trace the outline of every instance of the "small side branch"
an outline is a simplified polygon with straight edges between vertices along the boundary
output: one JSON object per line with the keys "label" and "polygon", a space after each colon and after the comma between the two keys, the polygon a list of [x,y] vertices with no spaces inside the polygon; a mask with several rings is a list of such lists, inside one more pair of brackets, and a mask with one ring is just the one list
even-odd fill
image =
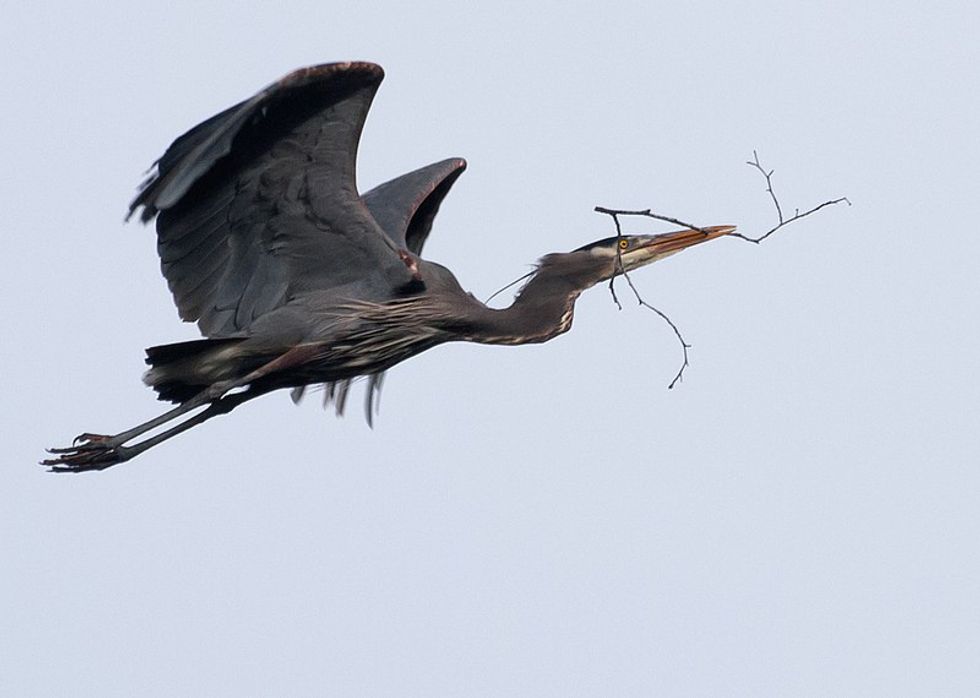
{"label": "small side branch", "polygon": [[759,237],[753,238],[737,232],[730,233],[731,237],[736,237],[757,244],[768,237],[781,228],[800,219],[810,215],[828,206],[846,203],[849,207],[851,203],[846,196],[826,201],[802,213],[797,207],[793,216],[789,218],[785,218],[779,201],[774,191],[772,181],[773,169],[767,170],[761,165],[757,151],[753,150],[753,161],[746,161],[746,164],[759,171],[765,177],[767,190],[771,198],[777,213],[778,224]]}
{"label": "small side branch", "polygon": [[653,213],[651,209],[635,210],[610,209],[601,206],[597,206],[593,208],[595,212],[610,215],[616,224],[617,230],[617,234],[621,237],[621,232],[618,219],[619,215],[646,217],[678,225],[701,232],[704,232],[702,228],[676,218]]}
{"label": "small side branch", "polygon": [[[660,316],[672,329],[681,345],[683,354],[683,362],[677,373],[668,385],[668,389],[672,389],[682,379],[684,370],[689,366],[688,350],[691,346],[684,339],[679,329],[673,321],[663,312],[643,299],[624,266],[622,260],[621,248],[617,245],[617,264],[619,273],[623,276],[640,306],[645,307]],[[662,220],[703,232],[701,229],[673,218],[652,213],[649,209],[639,211],[615,210],[597,206],[595,211],[611,216],[615,226],[618,238],[622,237],[622,231],[619,216],[624,215],[642,216]],[[620,311],[622,306],[617,296],[614,285],[616,277],[615,275],[609,280],[609,289],[613,299]]]}
{"label": "small side branch", "polygon": [[683,377],[683,373],[689,365],[688,349],[692,347],[685,340],[676,324],[662,311],[645,301],[640,295],[628,274],[624,272],[623,275],[639,304],[660,316],[670,327],[673,331],[682,347],[683,359],[681,366],[674,377],[668,385],[668,389],[672,389]]}

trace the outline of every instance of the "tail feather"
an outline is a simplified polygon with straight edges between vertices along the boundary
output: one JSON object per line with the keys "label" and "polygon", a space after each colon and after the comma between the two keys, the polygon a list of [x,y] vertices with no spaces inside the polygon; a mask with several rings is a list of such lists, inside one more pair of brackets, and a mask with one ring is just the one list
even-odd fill
{"label": "tail feather", "polygon": [[237,338],[194,340],[151,347],[146,349],[146,363],[151,367],[143,376],[144,382],[156,391],[160,400],[176,403],[181,403],[191,399],[211,383],[234,375],[241,363],[227,350],[244,340]]}

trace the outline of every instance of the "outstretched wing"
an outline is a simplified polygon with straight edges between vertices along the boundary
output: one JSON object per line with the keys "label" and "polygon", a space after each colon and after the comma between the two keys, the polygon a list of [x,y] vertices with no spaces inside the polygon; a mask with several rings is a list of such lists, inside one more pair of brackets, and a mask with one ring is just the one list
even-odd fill
{"label": "outstretched wing", "polygon": [[363,195],[363,199],[372,215],[386,233],[400,247],[406,248],[415,254],[420,255],[441,203],[457,179],[466,168],[466,161],[461,158],[450,158],[410,172],[380,185]]}
{"label": "outstretched wing", "polygon": [[[450,158],[413,171],[375,187],[362,197],[372,215],[386,233],[399,247],[403,247],[420,256],[436,215],[443,200],[457,179],[466,168],[466,161],[460,158]],[[325,384],[324,403],[334,402],[337,413],[343,414],[352,379]],[[369,377],[365,395],[365,411],[368,423],[372,422],[385,372],[379,372]],[[305,392],[304,387],[293,389],[292,396],[294,401],[299,401]]]}
{"label": "outstretched wing", "polygon": [[142,206],[141,219],[147,221],[157,216],[158,248],[164,272],[182,319],[196,322],[208,338],[241,334],[255,319],[304,292],[342,287],[348,297],[382,298],[411,280],[411,273],[398,255],[398,244],[383,231],[356,190],[355,167],[358,142],[371,101],[384,75],[381,67],[368,63],[335,63],[297,70],[252,97],[205,121],[176,140],[158,162],[156,173],[147,181],[129,209],[131,214]]}

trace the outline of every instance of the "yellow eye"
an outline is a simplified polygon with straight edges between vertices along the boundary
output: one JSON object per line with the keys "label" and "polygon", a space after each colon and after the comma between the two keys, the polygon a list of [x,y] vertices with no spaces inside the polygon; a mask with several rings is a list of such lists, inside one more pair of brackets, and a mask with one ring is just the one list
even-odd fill
{"label": "yellow eye", "polygon": [[618,245],[621,250],[625,250],[629,247],[629,243],[627,239],[623,238],[622,237],[619,241]]}

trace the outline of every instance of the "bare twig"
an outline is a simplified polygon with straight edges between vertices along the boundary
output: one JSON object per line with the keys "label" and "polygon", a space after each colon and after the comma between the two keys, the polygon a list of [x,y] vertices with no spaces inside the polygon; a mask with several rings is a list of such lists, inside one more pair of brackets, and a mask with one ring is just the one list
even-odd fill
{"label": "bare twig", "polygon": [[[758,244],[781,228],[818,211],[828,206],[844,203],[850,206],[851,202],[845,197],[826,201],[802,213],[796,208],[794,215],[789,218],[784,217],[783,211],[772,185],[772,177],[774,170],[767,170],[761,165],[757,152],[753,150],[753,160],[746,163],[757,170],[765,177],[767,189],[777,213],[778,224],[756,239],[737,232],[728,233],[732,236]],[[645,301],[633,283],[623,264],[621,251],[617,251],[618,268],[640,305],[656,313],[671,327],[682,347],[683,355],[682,365],[667,388],[672,389],[678,381],[682,381],[684,371],[689,365],[688,350],[692,346],[686,342],[675,323],[663,312]],[[596,205],[595,212],[611,216],[615,226],[617,239],[623,237],[619,216],[633,216],[650,218],[682,226],[689,229],[705,232],[703,228],[673,217],[653,213],[651,209],[634,210],[612,209]],[[616,305],[621,310],[622,306],[616,294],[614,284],[616,276],[612,276],[609,283],[609,290]]]}
{"label": "bare twig", "polygon": [[640,306],[645,307],[659,315],[672,329],[681,345],[683,354],[683,362],[677,373],[668,385],[668,389],[672,389],[678,381],[682,381],[684,371],[689,365],[688,349],[692,346],[685,341],[685,340],[676,324],[662,311],[647,302],[640,296],[639,292],[634,285],[629,275],[624,270],[623,275],[634,294]]}
{"label": "bare twig", "polygon": [[594,211],[612,216],[617,225],[617,231],[619,231],[618,215],[641,216],[676,224],[691,229],[704,232],[702,228],[675,218],[653,213],[651,209],[635,210],[630,210],[610,209],[600,206],[595,206]]}
{"label": "bare twig", "polygon": [[761,165],[757,151],[753,150],[753,160],[746,163],[760,172],[765,178],[768,192],[776,209],[778,220],[778,224],[759,237],[753,238],[737,232],[730,233],[730,236],[739,238],[757,244],[781,228],[795,221],[812,214],[828,206],[845,203],[850,207],[851,203],[846,197],[842,197],[824,202],[802,213],[797,209],[792,217],[785,219],[781,206],[772,186],[772,177],[774,170],[767,170]]}
{"label": "bare twig", "polygon": [[[643,299],[628,273],[623,265],[621,249],[617,243],[617,264],[619,272],[623,276],[634,295],[639,305],[645,307],[659,315],[673,330],[682,347],[683,357],[683,362],[677,373],[668,385],[668,389],[672,389],[677,382],[682,380],[684,370],[689,366],[688,353],[690,346],[684,339],[679,329],[666,314]],[[641,211],[615,210],[596,206],[595,211],[611,216],[617,232],[617,239],[623,237],[619,216],[624,215],[644,216],[677,224],[703,232],[701,229],[673,218],[653,214],[649,209]],[[613,299],[619,309],[622,310],[622,306],[616,294],[614,284],[616,276],[614,275],[609,282],[609,289]]]}
{"label": "bare twig", "polygon": [[[617,237],[617,264],[621,273],[626,274],[626,271],[622,261],[622,255],[618,244],[618,240],[623,237],[621,227],[618,216],[622,213],[604,209],[601,212],[608,213],[612,218],[616,229]],[[620,311],[622,310],[622,306],[614,289],[615,275],[610,278],[609,284],[609,288],[612,298]],[[600,206],[595,209],[599,210]]]}

